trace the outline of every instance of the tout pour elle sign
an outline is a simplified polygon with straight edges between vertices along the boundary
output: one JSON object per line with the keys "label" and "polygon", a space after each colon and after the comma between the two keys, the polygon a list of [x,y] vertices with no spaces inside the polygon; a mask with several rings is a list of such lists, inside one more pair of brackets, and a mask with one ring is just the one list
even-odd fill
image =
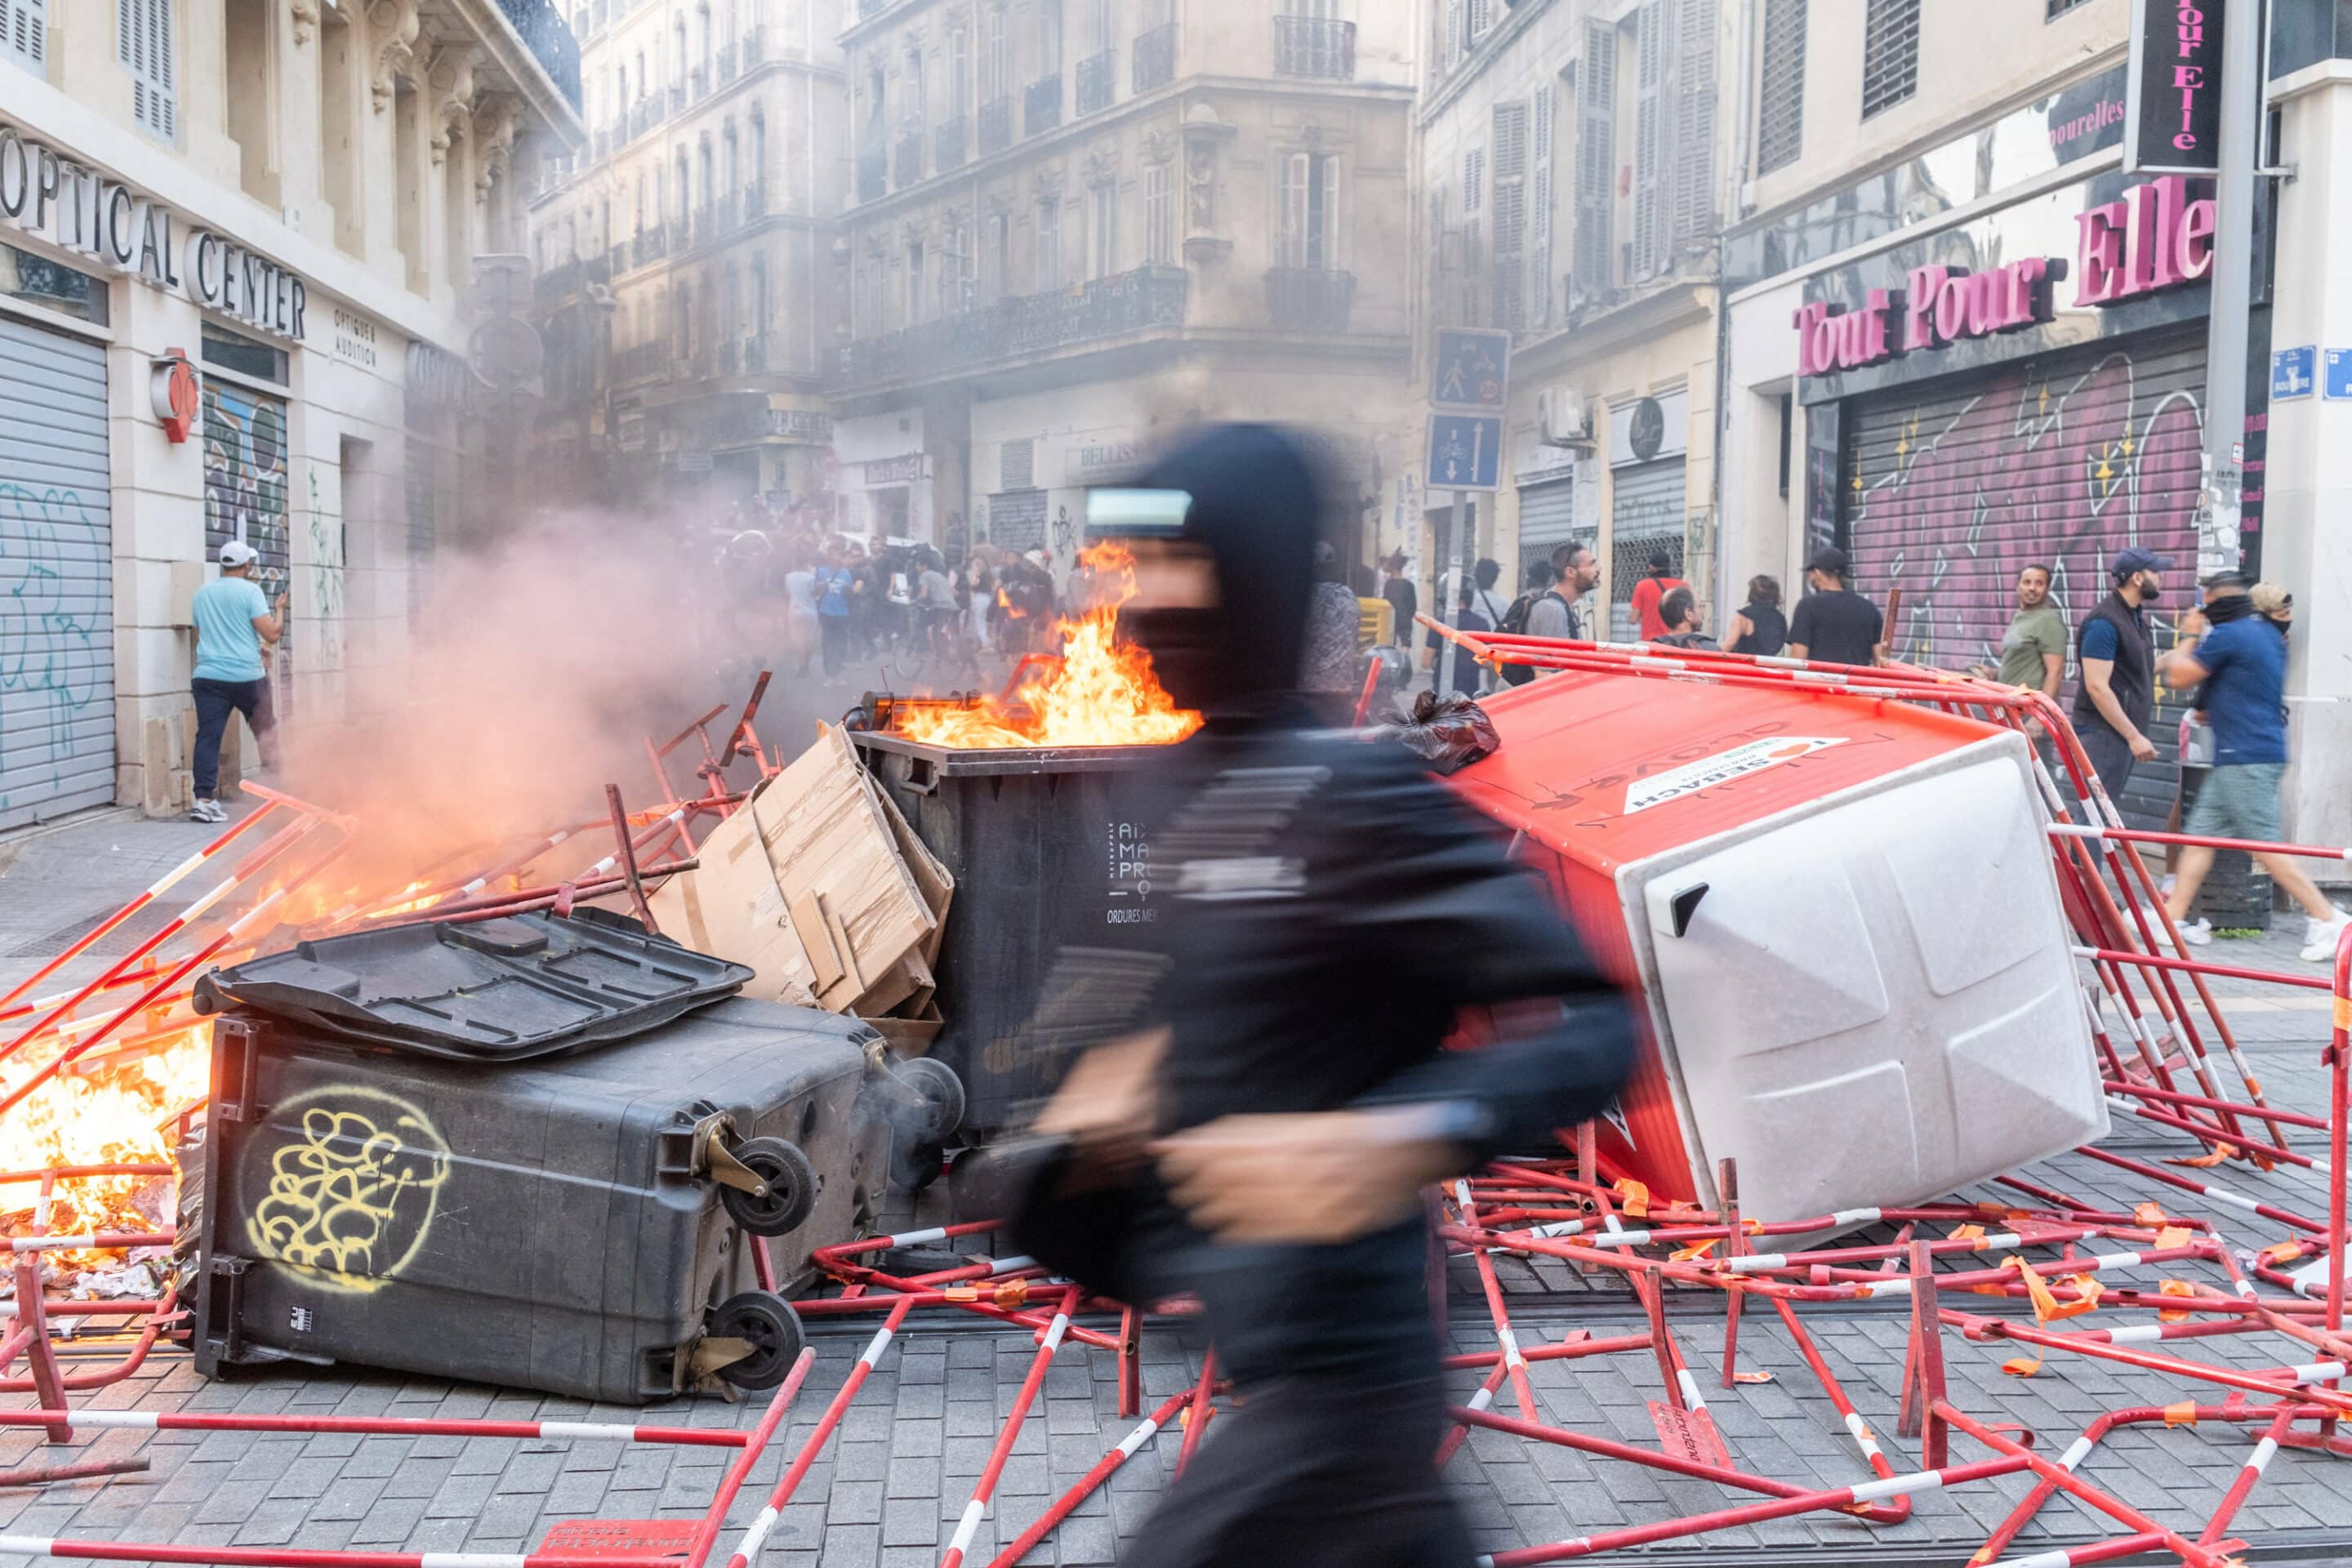
{"label": "tout pour elle sign", "polygon": [[1939,350],[1958,342],[2021,330],[2053,319],[2055,288],[2072,278],[2076,309],[2111,306],[2202,279],[2210,270],[2216,213],[2212,199],[2189,200],[2186,178],[2175,175],[2134,186],[2119,199],[2078,214],[2078,249],[2074,259],[2027,258],[1983,271],[1930,264],[1909,270],[1904,289],[1872,289],[1859,309],[1843,310],[1817,300],[1796,311],[1800,376],[1817,376],[1874,365],[1912,352]]}

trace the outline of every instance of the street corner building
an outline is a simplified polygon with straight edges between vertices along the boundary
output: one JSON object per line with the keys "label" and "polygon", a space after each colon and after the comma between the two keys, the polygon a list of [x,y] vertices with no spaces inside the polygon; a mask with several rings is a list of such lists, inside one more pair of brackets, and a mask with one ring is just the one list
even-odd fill
{"label": "street corner building", "polygon": [[515,191],[544,154],[579,142],[577,47],[548,0],[9,0],[0,6],[0,831],[112,802],[167,814],[186,805],[193,731],[191,599],[232,539],[255,547],[264,590],[289,595],[289,625],[269,672],[280,722],[343,722],[367,674],[398,669],[425,607],[425,561],[467,529],[486,446],[496,440],[499,394],[528,378],[514,355],[485,364],[473,346],[505,255],[521,249],[523,205]]}
{"label": "street corner building", "polygon": [[[2135,28],[2147,32],[2151,59],[2219,47],[2220,10],[2098,0],[1991,0],[1971,6],[1878,3],[1846,9],[1766,0],[1748,8],[1750,85],[1738,198],[1722,239],[1721,603],[1734,606],[1750,574],[1771,573],[1794,591],[1813,550],[1834,543],[1852,559],[1851,586],[1883,606],[1901,594],[1888,633],[1893,658],[1951,670],[1997,660],[2022,567],[2049,566],[2053,597],[2071,633],[2107,594],[2113,557],[2134,545],[2176,559],[2150,626],[2162,653],[2204,575],[2227,568],[2284,582],[2303,599],[2288,690],[2301,765],[2288,790],[2290,837],[2334,843],[2352,833],[2340,780],[2351,729],[2337,604],[2315,515],[2346,482],[2343,404],[2331,407],[2315,380],[2330,286],[2341,310],[2343,217],[2330,208],[2352,37],[2336,6],[2283,0],[2273,7],[2263,79],[2242,492],[2236,515],[2209,504],[2203,466],[2217,193],[2205,105],[2166,68],[2166,133],[2155,157],[2131,145]],[[2162,827],[2175,798],[2187,693],[2162,691],[2152,736],[2160,762],[2137,770],[2119,807],[2135,826]],[[2070,652],[2063,703],[2080,675]]]}

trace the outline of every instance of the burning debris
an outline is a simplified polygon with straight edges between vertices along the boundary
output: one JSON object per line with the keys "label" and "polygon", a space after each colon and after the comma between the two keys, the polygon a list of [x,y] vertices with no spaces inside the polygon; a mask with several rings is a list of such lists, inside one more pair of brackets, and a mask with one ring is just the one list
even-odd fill
{"label": "burning debris", "polygon": [[1200,729],[1201,714],[1181,710],[1159,683],[1148,651],[1119,637],[1118,612],[1136,594],[1134,554],[1123,545],[1108,542],[1090,548],[1079,559],[1099,602],[1075,620],[1062,618],[1054,628],[1063,646],[1060,656],[1025,659],[1003,696],[982,698],[969,705],[912,704],[905,710],[898,727],[909,740],[957,751],[1174,744]]}

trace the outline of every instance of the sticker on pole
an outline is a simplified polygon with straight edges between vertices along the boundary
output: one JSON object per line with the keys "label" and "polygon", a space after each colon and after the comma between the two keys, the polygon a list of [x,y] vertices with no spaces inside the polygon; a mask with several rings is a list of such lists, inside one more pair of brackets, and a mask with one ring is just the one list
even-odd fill
{"label": "sticker on pole", "polygon": [[1755,740],[1706,758],[1635,781],[1628,786],[1624,815],[1633,815],[1842,744],[1847,738],[1790,737],[1782,736]]}

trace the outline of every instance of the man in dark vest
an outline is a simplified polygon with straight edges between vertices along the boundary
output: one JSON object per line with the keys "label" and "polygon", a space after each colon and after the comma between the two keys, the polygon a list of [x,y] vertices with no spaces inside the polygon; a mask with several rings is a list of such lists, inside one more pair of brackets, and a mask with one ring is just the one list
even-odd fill
{"label": "man in dark vest", "polygon": [[2084,748],[2108,797],[2120,807],[2125,787],[2137,763],[2157,760],[2157,749],[2147,732],[2153,712],[2155,655],[2146,608],[2162,597],[2162,574],[2174,566],[2173,560],[2135,546],[2122,551],[2114,559],[2111,574],[2116,590],[2083,622],[2075,647],[2082,677],[2071,716]]}

